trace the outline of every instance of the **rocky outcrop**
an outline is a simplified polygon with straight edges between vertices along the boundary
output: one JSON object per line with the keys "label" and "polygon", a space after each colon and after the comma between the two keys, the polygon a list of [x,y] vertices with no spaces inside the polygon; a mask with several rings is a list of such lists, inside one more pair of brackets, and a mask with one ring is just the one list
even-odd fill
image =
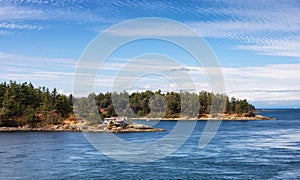
{"label": "rocky outcrop", "polygon": [[0,127],[0,131],[43,131],[64,132],[81,132],[79,131],[86,132],[107,132],[116,133],[143,132],[161,132],[166,130],[159,128],[155,128],[148,126],[140,124],[131,124],[125,127],[126,128],[118,127],[107,127],[109,126],[103,124],[95,125],[91,126],[83,124],[65,124],[63,125],[54,125],[42,127],[34,128],[26,126],[20,127]]}
{"label": "rocky outcrop", "polygon": [[87,126],[85,125],[80,127],[81,131],[86,132],[110,132],[114,133],[129,132],[161,132],[166,130],[159,128],[155,128],[148,126],[140,124],[132,124],[128,125],[125,127],[124,128],[120,127],[114,127],[116,126],[110,127],[109,126],[102,124],[98,124],[100,125],[92,126]]}

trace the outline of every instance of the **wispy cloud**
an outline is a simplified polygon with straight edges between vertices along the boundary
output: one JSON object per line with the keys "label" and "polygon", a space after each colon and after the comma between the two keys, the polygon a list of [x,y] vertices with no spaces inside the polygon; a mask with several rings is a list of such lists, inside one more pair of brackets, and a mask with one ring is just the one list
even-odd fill
{"label": "wispy cloud", "polygon": [[1,79],[3,79],[6,81],[10,80],[31,81],[41,80],[50,81],[56,81],[57,83],[62,82],[66,82],[70,80],[74,75],[74,73],[59,72],[47,71],[36,71],[36,72],[31,69],[23,69],[23,71],[17,70],[18,71],[14,70],[13,71],[12,73],[12,69],[6,69],[8,70],[3,72],[6,74],[1,74]]}
{"label": "wispy cloud", "polygon": [[74,71],[76,66],[77,60],[72,59],[50,58],[31,56],[27,56],[2,52],[0,52],[0,66],[1,70],[0,75],[0,80],[3,81],[15,80],[18,81],[28,81],[35,82],[39,81],[39,86],[43,86],[47,84],[57,83],[58,84],[66,85],[70,92],[71,87],[72,87],[71,83],[74,76]]}
{"label": "wispy cloud", "polygon": [[[175,17],[175,12],[180,16],[184,17],[187,15],[191,16],[191,19],[183,19],[182,22],[186,23],[200,33],[202,37],[224,40],[229,42],[231,41],[233,45],[233,50],[243,50],[252,51],[256,53],[271,56],[300,57],[300,10],[299,5],[295,2],[263,1],[256,2],[232,1],[223,1],[216,3],[211,3],[207,2],[208,5],[204,7],[196,2],[193,2],[194,6],[188,5],[188,3],[180,3],[176,5],[163,0],[159,4],[154,4],[150,2],[136,3],[130,2],[117,2],[115,6],[126,6],[131,3],[135,5],[131,8],[140,8],[146,11],[143,15],[147,15],[147,9],[153,8],[161,17]],[[117,35],[128,36],[138,35],[143,36],[189,36],[189,33],[182,31],[170,31],[175,27],[158,24],[155,30],[146,24],[136,29],[129,27],[113,33]]]}
{"label": "wispy cloud", "polygon": [[12,29],[27,30],[42,30],[46,28],[45,26],[34,25],[30,24],[24,24],[8,23],[0,23],[0,28],[5,29]]}
{"label": "wispy cloud", "polygon": [[229,68],[222,68],[223,70],[226,83],[226,88],[229,94],[234,95],[238,97],[245,98],[249,99],[253,101],[284,100],[300,100],[300,85],[296,83],[300,81],[300,64],[278,64],[274,65],[270,65],[258,67]]}
{"label": "wispy cloud", "polygon": [[178,25],[180,23],[175,23],[171,21],[163,20],[155,19],[157,20],[150,20],[145,19],[135,23],[131,23],[127,25],[123,25],[120,27],[116,29],[112,29],[108,32],[116,36],[127,36],[132,37],[130,36],[138,37],[136,36],[145,37],[162,37],[166,36],[167,37],[171,36],[176,37],[193,37],[198,35],[191,29],[187,28],[182,28],[182,26]]}
{"label": "wispy cloud", "polygon": [[64,67],[68,66],[69,67],[73,67],[78,64],[76,59],[56,58],[50,58],[34,56],[30,56],[17,54],[2,52],[0,52],[0,59],[2,64],[5,63],[7,63],[13,65],[27,65],[28,67],[33,66],[41,65],[42,66],[48,65],[49,68],[49,66]]}
{"label": "wispy cloud", "polygon": [[[195,23],[190,25],[197,30],[202,36],[211,38],[233,40],[241,43],[232,49],[241,50],[247,50],[256,52],[261,54],[275,56],[281,56],[300,57],[300,32],[300,23],[294,24],[291,23],[290,27],[281,27],[285,25],[279,22],[275,23],[244,22],[238,21],[240,22],[211,22]],[[300,16],[300,10],[299,13]]]}
{"label": "wispy cloud", "polygon": [[251,45],[251,44],[240,45],[236,46],[235,50],[245,50],[254,51],[264,55],[277,56],[297,57],[300,57],[300,37],[296,37],[293,39],[280,39],[282,40],[274,39],[263,39],[257,40],[257,42]]}
{"label": "wispy cloud", "polygon": [[0,36],[3,36],[12,35],[13,33],[9,31],[5,30],[0,30]]}
{"label": "wispy cloud", "polygon": [[[106,25],[116,23],[124,20],[149,16],[154,16],[179,20],[181,22],[186,23],[198,31],[204,37],[219,39],[229,41],[233,41],[233,49],[238,51],[243,50],[252,51],[260,54],[272,56],[279,56],[300,57],[300,12],[299,3],[295,1],[283,2],[274,0],[249,2],[239,1],[220,1],[211,3],[210,1],[200,2],[195,1],[177,2],[173,2],[165,0],[157,2],[148,1],[144,0],[140,1],[131,0],[129,1],[111,1],[91,2],[87,3],[83,1],[26,1],[26,3],[17,1],[7,1],[2,3],[0,7],[0,19],[7,23],[0,24],[5,28],[38,30],[45,28],[44,25],[53,21],[64,21],[82,23],[86,25],[85,28],[99,31]],[[160,24],[154,29],[145,24],[141,27],[136,29],[129,27],[112,33],[123,36],[155,36],[159,35],[166,36],[189,36],[189,33],[182,31],[170,31],[175,27]],[[13,33],[9,31],[0,29],[0,35],[8,35]],[[38,21],[42,24],[31,24],[26,21]],[[14,21],[25,21],[17,23]]]}
{"label": "wispy cloud", "polygon": [[[99,15],[100,11],[91,10],[91,9],[103,4],[94,5],[96,6],[89,7],[89,4],[94,4],[91,2],[88,3],[80,1],[28,1],[24,2],[20,1],[7,1],[5,2],[0,2],[1,5],[0,10],[0,20],[9,21],[37,21],[41,22],[46,21],[63,21],[67,20],[68,21],[89,23],[93,22],[97,22],[101,21],[102,22],[107,21]],[[99,6],[103,9],[107,7],[104,6]]]}
{"label": "wispy cloud", "polygon": [[202,36],[211,38],[231,40],[240,43],[233,49],[240,50],[247,50],[256,52],[261,54],[275,56],[283,56],[300,57],[300,50],[299,52],[300,45],[299,41],[300,37],[300,9],[294,4],[284,3],[277,1],[265,2],[255,2],[255,4],[242,2],[237,1],[235,2],[227,2],[227,7],[217,8],[210,9],[213,14],[221,15],[224,17],[229,17],[231,18],[215,19],[211,19],[207,21],[191,22],[190,25],[196,29]]}
{"label": "wispy cloud", "polygon": [[[266,66],[246,67],[221,67],[224,77],[227,94],[241,98],[249,99],[253,101],[297,100],[300,100],[300,84],[294,82],[300,82],[300,64],[271,64]],[[194,85],[199,89],[210,90],[210,83],[207,78],[207,75],[202,67],[188,66],[183,66],[180,68],[171,66],[164,70],[176,72],[183,71],[191,76],[195,84],[184,84],[188,87],[192,87]],[[137,83],[136,87],[145,87],[150,84],[151,89],[161,89],[174,90],[174,87],[169,86],[168,80],[163,77],[161,78],[156,77],[154,81],[146,75],[141,82],[136,78]],[[99,83],[102,87],[111,87],[116,78],[122,79],[123,81],[133,83],[129,73],[128,76],[116,77],[117,73],[116,73],[111,76],[100,76]],[[133,71],[141,71],[140,68],[130,68],[133,75],[137,74]],[[171,79],[181,78],[174,75]],[[184,78],[182,83],[188,83],[188,81],[184,82]],[[144,68],[143,71],[147,72]],[[119,71],[116,68],[115,71]]]}
{"label": "wispy cloud", "polygon": [[[230,95],[251,100],[252,102],[267,101],[274,102],[279,100],[283,101],[300,100],[300,84],[294,82],[300,82],[300,64],[270,64],[270,65],[251,67],[221,67],[224,77],[226,89],[226,93]],[[81,74],[76,74],[81,77],[85,77],[91,81],[87,82],[82,82],[82,86],[86,83],[95,84],[96,91],[107,91],[112,90],[113,84],[118,80],[124,82],[128,82],[131,87],[130,91],[151,89],[154,90],[161,89],[165,91],[174,91],[179,90],[175,83],[181,82],[180,87],[196,87],[198,91],[203,89],[210,91],[210,83],[205,72],[202,67],[190,66],[165,66],[157,61],[155,62],[151,61],[150,65],[163,73],[159,74],[146,73],[149,71],[145,68],[138,68],[133,64],[126,66],[121,63],[108,62],[99,73],[97,77],[92,77],[88,72]],[[75,73],[74,61],[66,60],[71,63],[57,65],[63,59],[58,59],[44,58],[40,59],[40,64],[46,64],[37,68],[34,66],[22,66],[22,60],[29,58],[18,55],[5,53],[0,53],[1,80],[35,81],[39,82],[42,87],[46,83],[55,85],[60,84],[65,87],[66,91],[71,92],[73,80]],[[129,69],[128,73],[122,74],[117,73],[125,67]],[[188,74],[193,81],[188,81],[180,74]],[[131,77],[142,72],[142,77]],[[13,59],[18,59],[10,63],[4,59],[8,60]],[[52,69],[51,61],[57,66]],[[110,73],[103,73],[103,71],[110,71]],[[143,67],[142,63],[139,67]]]}
{"label": "wispy cloud", "polygon": [[43,10],[30,7],[18,6],[8,3],[4,3],[6,4],[2,4],[0,8],[0,20],[30,20],[43,19],[45,13]]}
{"label": "wispy cloud", "polygon": [[[217,40],[224,44],[224,50],[241,52],[248,51],[269,56],[300,57],[300,5],[298,1],[278,1],[274,0],[250,1],[204,1],[172,1],[164,0],[157,2],[145,0],[111,1],[75,1],[71,0],[59,1],[42,1],[30,0],[26,1],[0,1],[0,36],[12,35],[16,32],[41,31],[56,28],[52,33],[66,33],[66,26],[73,28],[80,26],[89,30],[94,29],[103,29],[123,20],[151,16],[174,19],[187,24],[205,38]],[[225,79],[227,93],[242,98],[246,98],[255,101],[296,100],[300,97],[299,89],[300,64],[285,64],[282,60],[280,65],[258,65],[254,67],[222,67]],[[76,59],[50,58],[0,52],[1,80],[27,80],[50,84],[61,84],[61,87],[72,86],[72,81],[77,63]],[[113,31],[114,35],[127,36],[190,36],[184,31],[176,31],[174,26],[157,22],[156,29],[146,23],[139,28],[125,27],[118,31]],[[96,81],[103,90],[112,86],[118,72],[130,59],[116,58],[99,68],[90,63],[83,66],[87,70],[100,70],[100,75]],[[195,85],[201,89],[209,89],[209,84],[204,70],[200,67],[164,65],[157,62],[151,65],[161,71],[173,73],[173,78],[180,78],[178,73],[189,73],[194,79]],[[161,88],[168,90],[175,90],[174,83],[158,78],[144,76],[143,81],[136,80],[139,82],[133,87],[143,89],[150,88],[154,89]],[[126,66],[128,74],[122,77],[125,82],[133,78],[129,74],[134,71],[142,72],[147,70],[141,65],[137,66],[134,64]],[[82,73],[81,76],[89,76],[89,73]]]}

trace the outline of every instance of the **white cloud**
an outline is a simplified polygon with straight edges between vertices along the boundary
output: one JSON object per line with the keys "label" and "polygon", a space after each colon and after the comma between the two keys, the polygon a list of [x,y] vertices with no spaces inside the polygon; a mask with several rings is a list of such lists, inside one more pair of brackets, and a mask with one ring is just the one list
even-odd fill
{"label": "white cloud", "polygon": [[259,52],[261,54],[275,56],[281,56],[296,57],[300,57],[300,37],[292,40],[267,40],[264,42],[261,41],[263,40],[259,40],[255,45],[239,45],[235,48],[238,50],[247,50]]}
{"label": "white cloud", "polygon": [[261,54],[275,56],[281,56],[300,57],[300,9],[293,4],[278,2],[280,1],[264,2],[252,2],[238,2],[240,1],[232,2],[226,1],[227,7],[217,8],[219,7],[204,10],[199,8],[199,12],[210,13],[216,16],[231,17],[227,19],[221,18],[217,20],[213,18],[206,21],[191,22],[189,25],[197,30],[202,36],[207,37],[221,39],[232,40],[238,43],[234,49],[241,50],[247,50],[257,52]]}
{"label": "white cloud", "polygon": [[[264,55],[279,56],[300,57],[299,43],[300,39],[300,10],[295,2],[263,1],[256,2],[232,1],[223,1],[214,5],[210,4],[204,7],[201,3],[193,2],[192,6],[188,3],[181,2],[171,3],[167,1],[153,2],[114,1],[101,2],[98,7],[96,2],[94,8],[87,8],[84,2],[66,1],[28,1],[25,3],[15,1],[3,3],[0,8],[0,19],[7,22],[1,26],[12,29],[42,29],[47,27],[36,25],[27,24],[22,21],[44,20],[65,20],[78,22],[87,24],[87,29],[92,29],[96,26],[103,30],[103,24],[98,22],[106,22],[104,26],[127,19],[139,17],[151,16],[151,12],[156,12],[161,17],[178,17],[182,16],[181,21],[196,29],[202,36],[214,38],[238,41],[234,49],[239,50],[247,50],[256,52]],[[125,27],[119,31],[112,31],[115,35],[126,36],[131,36],[135,35],[144,36],[195,36],[183,30],[173,30],[177,28],[169,24],[165,24],[157,23],[156,29],[150,28],[149,24],[145,23],[139,28]],[[0,30],[0,35],[8,35],[14,33],[4,30]],[[187,14],[192,19],[184,19]],[[21,22],[20,24],[13,23],[14,21]],[[131,11],[126,12],[127,8]]]}
{"label": "white cloud", "polygon": [[[300,84],[296,82],[300,82],[300,64],[271,64],[271,65],[252,67],[221,67],[224,77],[226,89],[226,93],[231,96],[248,99],[255,102],[263,101],[268,102],[291,101],[300,100]],[[168,76],[170,76],[169,72],[173,73],[169,79],[164,76],[152,74],[134,78],[134,82],[128,82],[132,80],[132,76],[142,72],[147,73],[147,69],[139,68],[134,68],[134,63],[131,67],[129,72],[121,77],[116,77],[118,71],[125,66],[120,63],[109,63],[104,66],[104,71],[111,71],[109,74],[100,72],[99,76],[95,80],[89,73],[77,74],[84,79],[90,80],[82,82],[82,85],[94,84],[96,92],[100,90],[103,91],[108,91],[112,90],[113,84],[117,78],[121,81],[131,83],[131,91],[151,89],[152,90],[162,89],[164,92],[169,91],[175,91],[179,89],[174,86],[179,82],[183,82],[179,85],[182,87],[192,87],[196,86],[197,90],[211,90],[211,88],[205,72],[201,67],[189,66],[171,66],[167,67],[162,64],[156,64],[152,62],[152,66],[156,67]],[[57,61],[62,61],[62,59],[41,58],[40,64],[46,64],[41,68],[18,65],[18,61],[25,60],[29,57],[13,54],[0,52],[0,65],[2,70],[0,74],[2,80],[38,81],[40,86],[53,83],[53,88],[58,84],[60,89],[65,89],[70,93],[75,73],[71,62],[64,68],[60,67]],[[186,80],[179,74],[189,74],[193,81]],[[52,59],[58,68],[50,69],[48,64],[51,64]],[[5,60],[18,59],[15,61],[5,61]]]}
{"label": "white cloud", "polygon": [[3,36],[12,35],[13,33],[9,31],[5,30],[0,30],[0,36]]}
{"label": "white cloud", "polygon": [[[76,64],[76,60],[72,59],[49,58],[32,56],[28,56],[10,53],[0,52],[0,69],[1,67],[0,76],[0,80],[3,81],[15,80],[17,81],[38,82],[38,86],[45,86],[51,84],[59,84],[67,89],[71,89],[72,85],[72,81],[74,76],[74,69]],[[55,87],[55,85],[52,86]]]}
{"label": "white cloud", "polygon": [[300,84],[296,82],[300,82],[300,64],[277,64],[275,65],[270,65],[259,67],[253,67],[231,68],[222,68],[225,77],[226,87],[228,94],[243,98],[249,99],[253,101],[259,101],[282,100],[300,100]]}
{"label": "white cloud", "polygon": [[0,28],[7,29],[13,29],[28,30],[42,30],[46,28],[42,26],[40,26],[29,24],[24,24],[8,23],[0,23]]}
{"label": "white cloud", "polygon": [[74,76],[74,73],[69,72],[71,73],[56,71],[51,71],[43,70],[37,71],[36,69],[24,68],[12,68],[2,67],[0,68],[4,71],[1,72],[1,78],[3,81],[16,80],[33,81],[38,80],[42,80],[57,81],[55,82],[62,81],[67,81]]}
{"label": "white cloud", "polygon": [[159,20],[159,19],[154,20],[144,19],[146,20],[141,20],[137,22],[124,25],[121,26],[116,29],[110,29],[109,32],[110,33],[116,36],[127,36],[132,37],[130,36],[139,37],[166,37],[170,36],[179,37],[192,37],[197,36],[197,33],[193,31],[194,30],[188,28],[184,28],[180,25],[179,24],[172,21],[163,20]]}
{"label": "white cloud", "polygon": [[[300,82],[300,64],[271,64],[271,65],[252,67],[221,67],[223,74],[226,88],[226,92],[228,95],[246,99],[253,101],[283,101],[300,100],[300,84],[296,82]],[[194,80],[197,85],[202,85],[202,89],[209,90],[210,86],[208,80],[204,78],[198,78],[201,77],[207,76],[201,67],[189,67],[184,67],[191,70],[187,71],[192,77],[196,77]]]}
{"label": "white cloud", "polygon": [[30,20],[35,19],[41,19],[44,17],[45,13],[43,10],[31,8],[18,6],[13,5],[9,4],[10,5],[2,5],[0,8],[0,20],[7,20],[30,19]]}
{"label": "white cloud", "polygon": [[[226,93],[231,96],[248,99],[252,101],[276,101],[280,100],[283,101],[300,100],[300,84],[296,82],[300,82],[300,64],[270,64],[270,65],[251,67],[220,67],[224,77],[224,81],[226,89]],[[166,67],[153,62],[152,66],[157,68],[162,71],[163,76],[150,76],[146,75],[142,77],[135,77],[133,82],[132,76],[135,76],[141,72],[148,73],[147,68],[137,68],[133,65],[129,66],[130,71],[124,75],[117,77],[117,72],[122,68],[121,64],[117,69],[107,68],[112,71],[111,76],[106,76],[100,75],[98,80],[99,88],[107,88],[110,90],[116,78],[123,82],[127,82],[135,85],[132,87],[136,90],[145,90],[146,86],[150,86],[152,90],[162,89],[164,91],[176,90],[174,88],[174,82],[170,82],[165,76],[170,76],[170,79],[178,82],[182,82],[183,87],[192,87],[196,86],[198,90],[206,90],[211,91],[211,86],[205,71],[202,67],[188,66],[172,66]],[[179,75],[183,73],[189,74],[194,82],[187,80]],[[168,71],[175,73],[170,75]]]}
{"label": "white cloud", "polygon": [[43,66],[47,65],[48,67],[51,66],[64,67],[66,66],[73,67],[77,64],[77,60],[76,59],[58,58],[50,58],[34,56],[30,56],[17,54],[2,52],[0,50],[0,60],[2,60],[0,64],[7,63],[7,64],[16,65],[26,65],[26,63],[29,67],[32,66],[36,66],[38,65]]}
{"label": "white cloud", "polygon": [[[247,50],[257,52],[261,54],[275,56],[281,56],[300,57],[300,42],[299,44],[300,36],[300,23],[295,24],[291,24],[290,27],[285,27],[279,22],[275,23],[245,22],[240,21],[236,22],[206,22],[194,23],[190,26],[194,28],[199,32],[201,36],[214,38],[221,39],[225,39],[239,41],[239,44],[233,49],[240,50]],[[300,17],[300,11],[299,14]]]}
{"label": "white cloud", "polygon": [[64,5],[64,1],[57,1],[57,3],[49,1],[44,1],[40,3],[35,1],[31,1],[26,5],[21,3],[17,3],[9,2],[1,4],[0,11],[0,20],[11,21],[17,21],[24,20],[22,21],[30,20],[28,21],[39,20],[62,20],[81,21],[85,21],[92,22],[94,21],[105,20],[99,16],[95,15],[96,14],[91,12],[87,9],[84,9],[81,7],[79,2],[66,2]]}

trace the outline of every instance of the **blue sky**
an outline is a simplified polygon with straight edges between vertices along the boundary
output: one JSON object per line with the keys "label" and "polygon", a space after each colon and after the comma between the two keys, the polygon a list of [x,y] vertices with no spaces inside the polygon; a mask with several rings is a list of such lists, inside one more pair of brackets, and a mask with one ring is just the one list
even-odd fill
{"label": "blue sky", "polygon": [[[29,81],[38,86],[56,87],[60,92],[71,93],[74,74],[81,55],[91,40],[104,30],[111,26],[126,20],[145,17],[155,17],[168,18],[188,25],[200,34],[211,47],[217,56],[225,79],[226,93],[231,96],[248,99],[258,107],[300,107],[300,1],[283,1],[270,0],[248,1],[231,0],[221,1],[148,1],[143,0],[135,1],[121,1],[107,0],[97,1],[73,0],[41,1],[37,0],[9,1],[1,0],[0,5],[0,81],[14,80],[20,82]],[[198,68],[190,62],[190,57],[172,47],[164,48],[156,42],[146,41],[139,41],[121,49],[112,55],[99,73],[99,82],[96,86],[99,91],[108,91],[117,71],[128,58],[151,51],[175,55],[185,70],[190,72],[201,89],[211,89],[200,71],[192,71]],[[142,83],[143,77],[135,86],[137,90],[162,88],[166,90],[172,90],[172,84],[160,85],[158,77],[148,77],[147,83]]]}

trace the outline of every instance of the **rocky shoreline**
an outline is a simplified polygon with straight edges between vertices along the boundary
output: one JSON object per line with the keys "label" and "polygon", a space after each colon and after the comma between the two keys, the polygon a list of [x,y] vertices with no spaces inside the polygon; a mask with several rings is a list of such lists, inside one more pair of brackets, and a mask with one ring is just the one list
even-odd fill
{"label": "rocky shoreline", "polygon": [[[22,127],[0,127],[0,132],[26,131],[33,131],[56,132],[94,132],[115,133],[119,133],[142,132],[162,132],[166,130],[152,127],[141,124],[135,124],[137,123],[130,124],[123,128],[121,127],[110,127],[104,124],[91,125],[87,125],[86,121],[78,117],[77,121],[72,121],[66,120],[63,124],[53,125],[49,125],[41,127],[30,127],[26,125]],[[216,116],[206,115],[201,116],[203,117],[195,118],[184,117],[178,118],[150,118],[146,117],[138,118],[132,118],[132,120],[143,120],[147,121],[156,120],[179,121],[184,120],[191,120],[204,121],[213,120],[232,121],[267,120],[275,120],[275,118],[268,117],[260,115],[256,115],[252,117],[250,117],[234,114],[221,114]]]}
{"label": "rocky shoreline", "polygon": [[108,128],[106,125],[102,124],[92,126],[76,124],[65,124],[63,125],[51,125],[43,127],[34,128],[26,126],[22,127],[0,127],[0,132],[4,132],[25,131],[33,131],[54,132],[95,132],[116,133],[120,133],[139,132],[162,132],[166,130],[159,128],[155,128],[148,126],[140,124],[131,124],[129,125],[125,128],[118,127]]}
{"label": "rocky shoreline", "polygon": [[145,120],[149,121],[154,120],[163,120],[170,121],[175,120],[173,121],[190,120],[204,121],[213,120],[232,121],[236,121],[261,120],[276,120],[276,118],[273,118],[265,116],[260,115],[256,115],[252,117],[245,116],[241,115],[233,114],[221,114],[223,115],[218,115],[214,117],[210,115],[205,115],[202,117],[196,118],[198,117],[192,117],[194,118],[189,117],[171,118],[150,118],[146,117],[138,118],[133,118],[133,120]]}

